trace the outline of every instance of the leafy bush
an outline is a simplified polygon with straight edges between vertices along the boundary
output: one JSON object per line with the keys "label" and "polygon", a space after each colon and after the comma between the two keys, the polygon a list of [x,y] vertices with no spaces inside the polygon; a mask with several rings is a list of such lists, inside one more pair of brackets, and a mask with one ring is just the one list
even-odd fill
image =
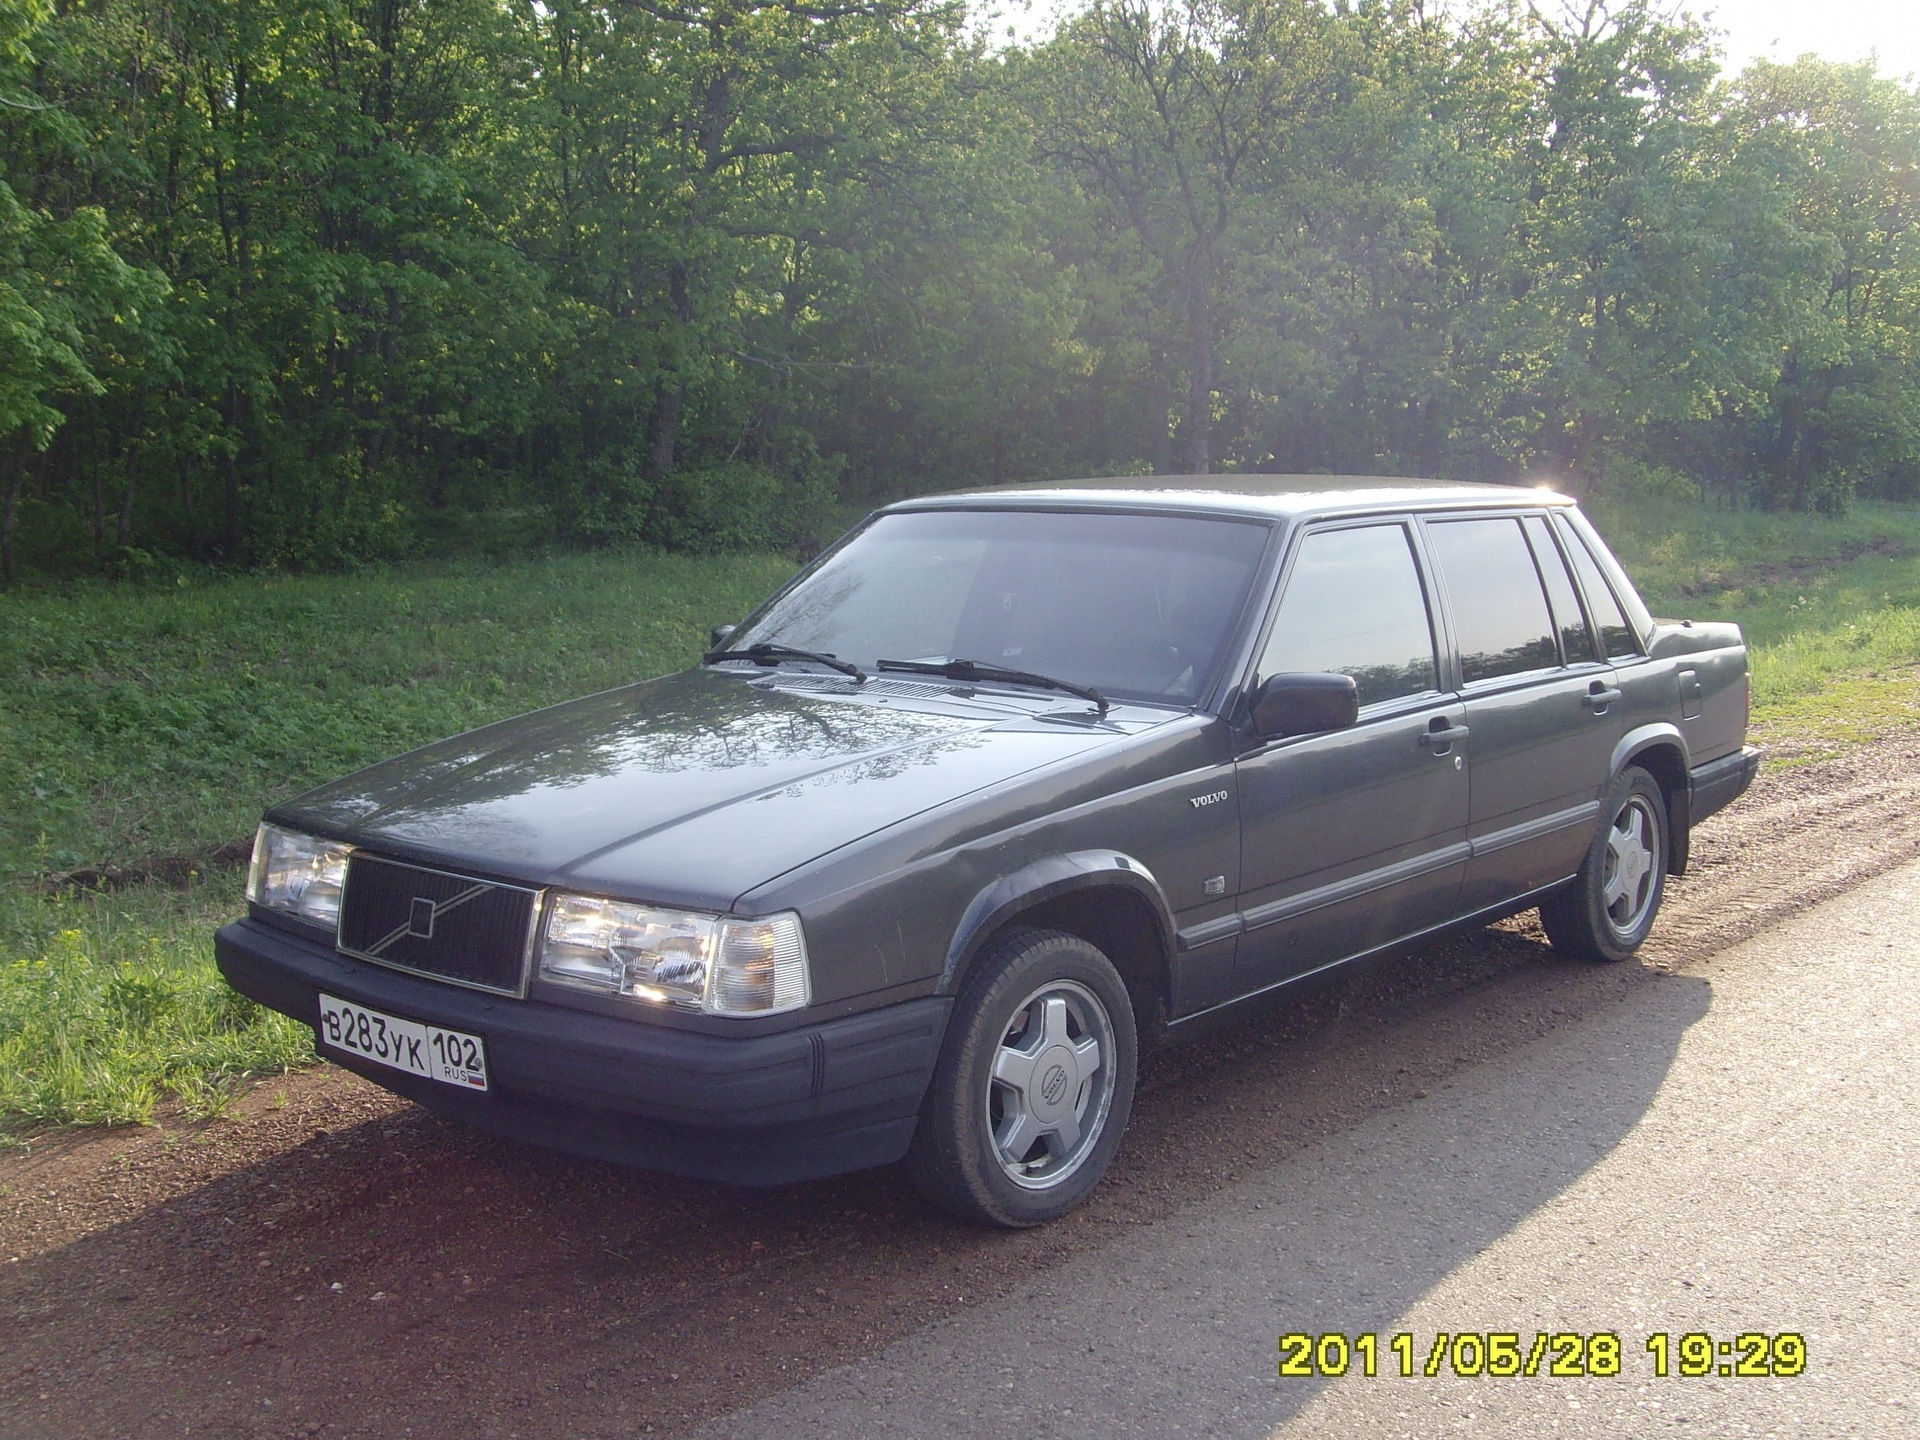
{"label": "leafy bush", "polygon": [[1701,497],[1701,486],[1697,481],[1674,468],[1641,462],[1616,454],[1607,460],[1602,479],[1602,494],[1632,504],[1659,503],[1675,501],[1697,502]]}

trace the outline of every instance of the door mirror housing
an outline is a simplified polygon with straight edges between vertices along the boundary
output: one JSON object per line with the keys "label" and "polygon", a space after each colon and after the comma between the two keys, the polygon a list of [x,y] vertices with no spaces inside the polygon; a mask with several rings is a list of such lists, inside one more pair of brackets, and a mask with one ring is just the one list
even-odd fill
{"label": "door mirror housing", "polygon": [[724,649],[729,638],[737,631],[738,626],[734,624],[724,624],[711,627],[709,651],[718,651]]}
{"label": "door mirror housing", "polygon": [[1283,672],[1266,677],[1255,692],[1251,705],[1252,727],[1261,740],[1318,733],[1354,726],[1358,718],[1357,682],[1349,675],[1312,672]]}

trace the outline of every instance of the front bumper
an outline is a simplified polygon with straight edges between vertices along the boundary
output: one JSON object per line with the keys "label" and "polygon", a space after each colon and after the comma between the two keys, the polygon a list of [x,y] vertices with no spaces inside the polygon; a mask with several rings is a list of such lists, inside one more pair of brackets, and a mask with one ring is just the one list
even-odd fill
{"label": "front bumper", "polygon": [[481,1035],[486,1041],[490,1091],[478,1095],[320,1047],[322,1056],[416,1102],[497,1133],[573,1152],[695,1177],[751,1184],[780,1184],[894,1162],[905,1154],[937,1055],[951,1000],[936,996],[769,1035],[731,1037],[692,1033],[531,1000],[491,996],[366,964],[257,920],[243,919],[220,929],[214,942],[218,968],[236,991],[310,1025],[318,1021],[320,991],[388,1013]]}

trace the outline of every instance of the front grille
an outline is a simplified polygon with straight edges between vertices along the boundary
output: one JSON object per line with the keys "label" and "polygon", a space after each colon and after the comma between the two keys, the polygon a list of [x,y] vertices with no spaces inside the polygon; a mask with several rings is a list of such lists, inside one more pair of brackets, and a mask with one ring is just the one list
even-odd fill
{"label": "front grille", "polygon": [[340,913],[338,949],[363,959],[466,986],[518,996],[524,994],[540,891],[405,864],[356,851],[350,859]]}

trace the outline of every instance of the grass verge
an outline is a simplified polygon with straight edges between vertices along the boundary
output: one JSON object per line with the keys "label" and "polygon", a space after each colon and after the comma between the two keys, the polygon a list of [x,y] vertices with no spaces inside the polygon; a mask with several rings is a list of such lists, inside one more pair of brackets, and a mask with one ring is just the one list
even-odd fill
{"label": "grass verge", "polygon": [[1734,620],[1741,624],[1750,645],[1754,687],[1754,737],[1777,748],[1780,763],[1804,761],[1920,724],[1920,507],[1869,503],[1840,518],[1719,511],[1675,502],[1627,507],[1602,503],[1589,507],[1655,613],[1685,618]]}
{"label": "grass verge", "polygon": [[193,1119],[213,1118],[226,1109],[243,1077],[291,1069],[312,1060],[311,1030],[243,998],[223,984],[211,963],[209,936],[240,904],[240,876],[230,871],[181,891],[152,884],[120,892],[52,895],[18,887],[0,906],[0,1114],[15,1126],[49,1123],[143,1123],[168,1106]]}

